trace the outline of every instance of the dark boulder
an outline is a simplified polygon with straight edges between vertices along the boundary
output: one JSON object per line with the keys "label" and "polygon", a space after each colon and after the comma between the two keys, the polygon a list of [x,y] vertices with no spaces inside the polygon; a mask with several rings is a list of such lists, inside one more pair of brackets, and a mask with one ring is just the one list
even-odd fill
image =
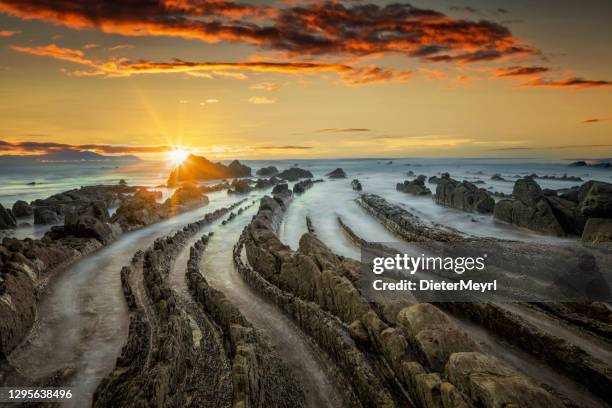
{"label": "dark boulder", "polygon": [[282,184],[278,184],[273,188],[272,192],[272,196],[273,195],[284,193],[290,193],[290,191],[287,183],[280,183]]}
{"label": "dark boulder", "polygon": [[298,194],[303,193],[308,189],[312,187],[313,185],[313,181],[309,179],[307,179],[294,184],[293,188],[293,192]]}
{"label": "dark boulder", "polygon": [[507,180],[503,178],[500,174],[494,174],[491,178],[491,180],[496,181],[507,181]]}
{"label": "dark boulder", "polygon": [[33,208],[26,202],[22,200],[18,200],[13,204],[12,211],[13,215],[18,218],[21,217],[28,217],[33,215]]}
{"label": "dark boulder", "polygon": [[303,178],[312,178],[313,174],[309,171],[297,167],[293,167],[285,170],[278,174],[278,178],[288,181],[296,181]]}
{"label": "dark boulder", "polygon": [[0,205],[0,230],[3,229],[11,229],[16,228],[16,222],[15,218],[10,210],[6,209],[1,203]]}
{"label": "dark boulder", "polygon": [[268,176],[273,176],[279,173],[279,170],[274,166],[267,166],[269,167],[264,167],[259,169],[256,171],[256,175],[261,176],[265,176],[270,177]]}
{"label": "dark boulder", "polygon": [[352,189],[356,191],[362,191],[362,186],[359,180],[358,179],[354,179],[351,183]]}
{"label": "dark boulder", "polygon": [[[548,199],[544,195],[539,185],[530,177],[526,177],[517,181],[514,186],[513,193],[514,200],[502,200],[495,204],[494,217],[499,220],[510,223],[517,226],[545,234],[557,236],[564,236],[566,233],[558,219],[553,208]],[[568,200],[556,202],[558,213],[571,212],[571,207]],[[563,208],[567,204],[570,208]]]}
{"label": "dark boulder", "polygon": [[238,160],[234,160],[229,164],[228,168],[231,176],[236,177],[250,177],[251,175],[251,168],[245,165],[241,164]]}
{"label": "dark boulder", "polygon": [[44,207],[34,207],[34,225],[43,225],[56,224],[62,221],[60,217],[54,210]]}
{"label": "dark boulder", "polygon": [[435,202],[438,204],[458,209],[466,212],[487,213],[492,213],[495,203],[487,191],[478,187],[471,183],[466,181],[460,182],[450,178],[443,177],[438,184],[436,189]]}
{"label": "dark boulder", "polygon": [[110,242],[116,238],[121,234],[121,230],[119,226],[114,224],[109,223],[110,219],[108,211],[103,202],[93,202],[83,208],[75,208],[66,214],[64,222],[64,232],[74,236],[86,238],[94,238],[105,244]]}
{"label": "dark boulder", "polygon": [[346,178],[346,174],[342,168],[336,168],[336,169],[326,175],[327,177],[332,178]]}
{"label": "dark boulder", "polygon": [[425,181],[426,177],[424,175],[420,175],[412,181],[407,180],[402,183],[396,183],[396,190],[399,191],[419,196],[424,195],[431,195],[432,193],[430,189],[425,186]]}
{"label": "dark boulder", "polygon": [[241,194],[250,192],[252,189],[248,180],[243,179],[241,180],[235,180],[232,184],[232,189],[227,192],[231,193],[236,193]]}

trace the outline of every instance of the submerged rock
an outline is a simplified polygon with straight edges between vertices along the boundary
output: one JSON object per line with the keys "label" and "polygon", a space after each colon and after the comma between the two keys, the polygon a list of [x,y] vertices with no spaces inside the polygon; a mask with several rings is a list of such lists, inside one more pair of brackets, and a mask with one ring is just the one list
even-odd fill
{"label": "submerged rock", "polygon": [[424,175],[420,175],[412,181],[407,180],[402,183],[396,183],[396,190],[399,191],[419,196],[424,195],[431,195],[432,193],[430,189],[425,186],[425,181],[426,177]]}
{"label": "submerged rock", "polygon": [[336,169],[326,175],[327,177],[332,178],[346,178],[346,174],[342,168],[336,168]]}
{"label": "submerged rock", "polygon": [[443,177],[437,185],[436,192],[434,199],[436,203],[442,205],[468,212],[487,213],[492,213],[496,202],[490,196],[485,189],[479,188],[472,183],[466,181],[460,182],[449,177]]}
{"label": "submerged rock", "polygon": [[33,208],[26,202],[22,200],[18,200],[13,204],[12,211],[13,215],[18,218],[21,217],[28,217],[33,215]]}
{"label": "submerged rock", "polygon": [[313,186],[313,181],[309,179],[305,180],[304,180],[297,183],[293,186],[293,192],[296,193],[304,193],[305,191]]}

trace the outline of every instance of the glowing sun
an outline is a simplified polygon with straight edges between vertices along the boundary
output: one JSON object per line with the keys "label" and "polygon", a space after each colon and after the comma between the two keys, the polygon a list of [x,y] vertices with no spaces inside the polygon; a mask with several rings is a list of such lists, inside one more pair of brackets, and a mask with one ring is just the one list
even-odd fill
{"label": "glowing sun", "polygon": [[179,149],[175,149],[169,152],[168,153],[168,158],[171,163],[176,166],[182,164],[189,155],[189,152],[185,150]]}

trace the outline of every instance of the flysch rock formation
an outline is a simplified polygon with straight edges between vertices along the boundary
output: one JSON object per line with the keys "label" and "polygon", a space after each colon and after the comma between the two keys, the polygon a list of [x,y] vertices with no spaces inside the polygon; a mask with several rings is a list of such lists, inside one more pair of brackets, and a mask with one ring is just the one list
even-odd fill
{"label": "flysch rock formation", "polygon": [[464,211],[484,214],[493,212],[495,204],[495,202],[486,190],[478,187],[474,184],[467,181],[460,182],[444,175],[437,184],[436,193],[433,200],[438,204],[458,209]]}

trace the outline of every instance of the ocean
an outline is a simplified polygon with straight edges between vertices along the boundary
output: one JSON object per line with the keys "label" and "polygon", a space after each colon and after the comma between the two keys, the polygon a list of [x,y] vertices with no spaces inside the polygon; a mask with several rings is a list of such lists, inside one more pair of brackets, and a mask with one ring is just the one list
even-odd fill
{"label": "ocean", "polygon": [[[405,206],[426,220],[446,225],[471,234],[485,236],[502,236],[520,239],[543,239],[529,232],[507,227],[487,216],[465,213],[436,205],[430,197],[418,197],[395,191],[396,183],[415,178],[406,174],[410,171],[430,177],[448,171],[454,179],[472,181],[481,180],[485,182],[480,187],[508,194],[512,192],[514,182],[518,177],[535,173],[539,175],[560,176],[564,175],[581,177],[585,181],[592,179],[612,182],[612,169],[569,167],[567,161],[550,161],[522,159],[460,159],[388,158],[381,159],[293,160],[248,160],[240,161],[255,170],[272,165],[282,170],[296,165],[312,172],[316,178],[326,179],[325,174],[339,167],[344,169],[347,174],[347,179],[329,181],[323,186],[318,186],[308,191],[308,212],[330,213],[333,217],[335,202],[354,198],[355,194],[350,187],[350,181],[356,177],[361,181],[364,191],[374,193]],[[31,201],[85,185],[114,184],[123,179],[131,185],[139,185],[162,190],[165,199],[173,190],[159,187],[164,184],[172,166],[166,161],[144,161],[138,162],[127,162],[29,163],[21,165],[0,165],[0,203],[9,209],[16,200]],[[5,233],[20,238],[42,236],[49,226],[32,226],[31,220],[19,220],[31,224]],[[561,189],[578,185],[583,182],[537,179],[542,188]],[[499,174],[508,181],[490,180],[493,174]],[[435,192],[435,185],[427,185]]]}

